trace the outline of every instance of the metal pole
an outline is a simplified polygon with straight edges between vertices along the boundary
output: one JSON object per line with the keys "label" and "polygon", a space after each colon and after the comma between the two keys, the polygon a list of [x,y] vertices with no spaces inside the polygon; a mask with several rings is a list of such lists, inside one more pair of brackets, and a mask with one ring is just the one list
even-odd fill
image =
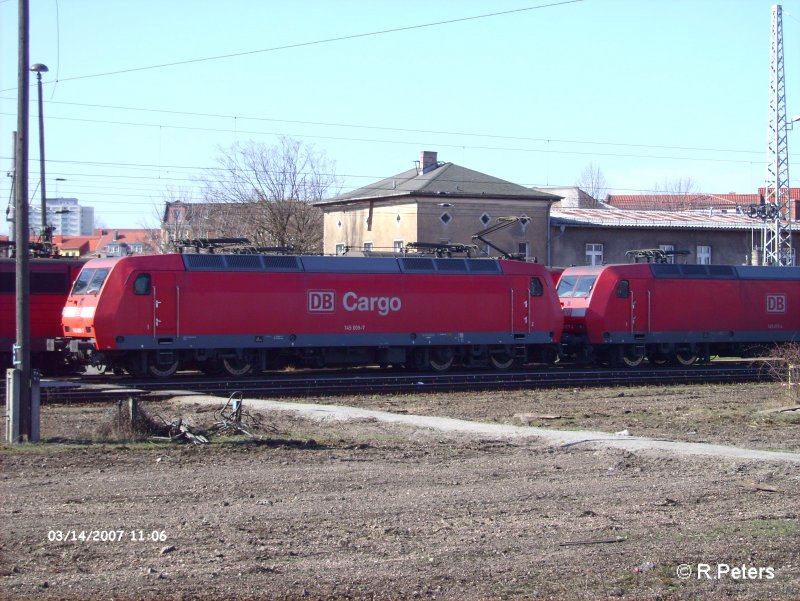
{"label": "metal pole", "polygon": [[36,72],[37,78],[38,102],[39,142],[40,170],[41,208],[41,236],[45,251],[49,256],[49,252],[51,239],[47,227],[46,204],[45,157],[44,132],[43,107],[42,90],[42,72],[47,72],[48,68],[44,65],[37,63],[31,67],[31,70]]}
{"label": "metal pole", "polygon": [[19,0],[18,17],[19,21],[18,76],[18,116],[16,148],[15,189],[15,233],[16,273],[15,277],[16,291],[16,343],[14,347],[14,367],[20,371],[19,395],[20,417],[20,438],[29,438],[31,431],[31,384],[29,308],[30,310],[29,251],[28,174],[29,90],[29,0]]}

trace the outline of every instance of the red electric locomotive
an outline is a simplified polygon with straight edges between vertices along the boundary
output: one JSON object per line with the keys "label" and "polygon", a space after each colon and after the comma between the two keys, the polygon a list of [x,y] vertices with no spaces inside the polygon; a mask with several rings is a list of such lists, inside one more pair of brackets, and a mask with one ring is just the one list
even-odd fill
{"label": "red electric locomotive", "polygon": [[280,364],[287,359],[317,366],[338,364],[402,364],[442,371],[457,363],[507,369],[519,361],[555,359],[564,320],[550,275],[542,265],[502,260],[413,256],[357,258],[349,257],[197,254],[169,254],[92,260],[83,268],[63,311],[64,335],[72,340],[73,349],[83,348],[95,363],[121,368],[131,373],[166,377],[183,367],[195,367],[208,372],[223,371],[235,377]]}
{"label": "red electric locomotive", "polygon": [[[62,335],[61,320],[62,309],[73,283],[85,261],[74,259],[59,258],[61,259],[30,259],[29,265],[30,281],[30,345],[32,366],[46,373],[54,373],[69,366],[69,357],[63,352],[58,343]],[[0,358],[7,367],[12,367],[12,348],[16,340],[16,284],[15,280],[16,264],[14,259],[0,259],[0,350]]]}
{"label": "red electric locomotive", "polygon": [[711,265],[686,265],[654,263],[567,268],[559,279],[558,292],[565,316],[563,347],[566,355],[581,356],[593,355],[602,361],[637,367],[645,357],[657,364],[673,360],[682,365],[690,365],[699,358],[708,360],[710,355],[747,356],[764,350],[775,344],[800,340],[800,268]]}

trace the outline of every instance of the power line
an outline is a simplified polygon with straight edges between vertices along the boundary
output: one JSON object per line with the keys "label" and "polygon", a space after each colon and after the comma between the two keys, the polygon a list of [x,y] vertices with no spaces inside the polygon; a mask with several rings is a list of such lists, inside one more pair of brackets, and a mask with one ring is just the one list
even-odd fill
{"label": "power line", "polygon": [[[237,120],[258,121],[278,123],[386,131],[393,132],[459,136],[509,140],[624,147],[713,152],[751,154],[763,154],[759,151],[703,147],[691,147],[618,142],[562,139],[558,138],[539,138],[535,137],[438,130],[428,130],[381,126],[269,118],[160,109],[55,101],[51,101],[47,103],[92,108],[99,108],[198,117]],[[153,127],[180,127],[171,125],[138,123],[107,120],[96,120],[86,119],[87,122],[93,122],[126,125],[139,125]],[[254,133],[243,130],[208,129],[208,131],[216,131],[232,133]],[[47,119],[66,119],[80,120],[77,118],[59,117],[48,114]],[[0,100],[16,100],[8,97],[0,97]],[[181,129],[193,129],[187,126]],[[196,128],[201,131],[206,128]]]}
{"label": "power line", "polygon": [[376,31],[342,36],[261,49],[185,60],[146,66],[72,77],[61,79],[60,81],[69,81],[122,74],[147,70],[164,68],[251,55],[323,44],[394,33],[494,17],[554,7],[582,2],[584,0],[565,0],[563,1],[498,12],[407,26]]}
{"label": "power line", "polygon": [[48,119],[139,127],[144,127],[216,133],[223,133],[243,135],[276,136],[320,140],[330,140],[376,144],[396,144],[424,146],[436,146],[440,148],[449,148],[477,150],[545,154],[647,159],[744,164],[765,164],[764,160],[704,157],[657,155],[571,150],[562,150],[550,148],[533,148],[469,145],[450,143],[408,140],[399,140],[351,137],[250,130],[235,130],[220,128],[209,128],[189,126],[151,124],[66,117],[49,116]]}

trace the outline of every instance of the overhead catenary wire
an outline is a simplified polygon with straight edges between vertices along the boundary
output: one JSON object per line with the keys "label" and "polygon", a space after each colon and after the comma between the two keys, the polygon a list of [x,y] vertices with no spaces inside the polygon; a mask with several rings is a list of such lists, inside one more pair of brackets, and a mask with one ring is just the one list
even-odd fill
{"label": "overhead catenary wire", "polygon": [[[385,131],[397,133],[409,133],[509,140],[553,143],[627,147],[636,148],[752,154],[763,154],[763,151],[706,147],[681,146],[595,140],[576,140],[551,137],[515,136],[504,134],[496,134],[462,131],[432,130],[359,124],[272,118],[216,113],[210,113],[165,109],[56,101],[49,101],[48,104],[138,112],[242,121],[252,121],[314,126]],[[232,133],[262,133],[266,135],[276,135],[272,132],[251,132],[239,129],[207,128],[188,126],[179,126],[166,123],[139,123],[122,121],[91,119],[50,115],[48,111],[48,119],[79,120],[91,122],[134,126],[191,129]],[[0,96],[0,100],[16,101],[16,99]],[[11,113],[0,113],[7,115]]]}
{"label": "overhead catenary wire", "polygon": [[53,116],[49,119],[85,122],[90,122],[130,126],[144,126],[156,128],[197,131],[213,133],[227,133],[269,136],[285,136],[291,138],[344,141],[361,143],[430,146],[445,148],[526,153],[622,158],[651,159],[679,161],[748,164],[766,164],[766,160],[706,157],[680,156],[645,154],[572,150],[561,150],[547,147],[543,148],[532,148],[493,146],[466,145],[458,143],[429,142],[423,141],[357,138],[314,134],[308,134],[246,130],[235,130],[216,128],[205,128],[189,126],[145,124],[125,122],[112,122],[97,120]]}
{"label": "overhead catenary wire", "polygon": [[128,68],[99,73],[74,76],[60,79],[61,82],[117,75],[150,70],[159,69],[233,58],[312,46],[376,36],[440,26],[525,12],[579,3],[584,0],[562,0],[562,1],[466,17],[462,17],[432,22],[339,36],[260,49],[168,62],[159,64]]}

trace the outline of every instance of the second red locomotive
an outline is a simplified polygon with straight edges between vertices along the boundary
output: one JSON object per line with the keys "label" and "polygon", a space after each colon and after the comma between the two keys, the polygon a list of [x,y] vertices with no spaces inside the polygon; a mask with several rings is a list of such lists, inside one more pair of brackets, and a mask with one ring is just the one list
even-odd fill
{"label": "second red locomotive", "polygon": [[568,268],[562,273],[558,286],[558,292],[565,314],[564,347],[566,355],[637,367],[645,358],[656,364],[672,361],[688,366],[699,359],[708,360],[711,355],[742,356],[761,354],[776,344],[799,341],[800,335],[800,268],[652,263]]}
{"label": "second red locomotive", "polygon": [[[85,261],[67,258],[31,258],[29,264],[30,298],[30,346],[32,366],[49,375],[78,367],[72,361],[73,357],[65,352],[61,345],[61,319],[63,306],[73,283]],[[12,366],[12,348],[16,340],[16,263],[14,259],[2,258],[0,262],[0,358],[7,368]]]}
{"label": "second red locomotive", "polygon": [[309,365],[356,364],[398,364],[443,371],[457,363],[506,369],[519,362],[555,360],[563,325],[563,316],[550,274],[542,265],[503,260],[412,256],[355,258],[347,257],[195,254],[169,254],[92,260],[83,268],[63,311],[64,334],[95,363],[121,368],[131,373],[168,377],[183,367],[195,367],[208,372],[222,371],[234,376],[268,368],[287,360],[300,360]]}

